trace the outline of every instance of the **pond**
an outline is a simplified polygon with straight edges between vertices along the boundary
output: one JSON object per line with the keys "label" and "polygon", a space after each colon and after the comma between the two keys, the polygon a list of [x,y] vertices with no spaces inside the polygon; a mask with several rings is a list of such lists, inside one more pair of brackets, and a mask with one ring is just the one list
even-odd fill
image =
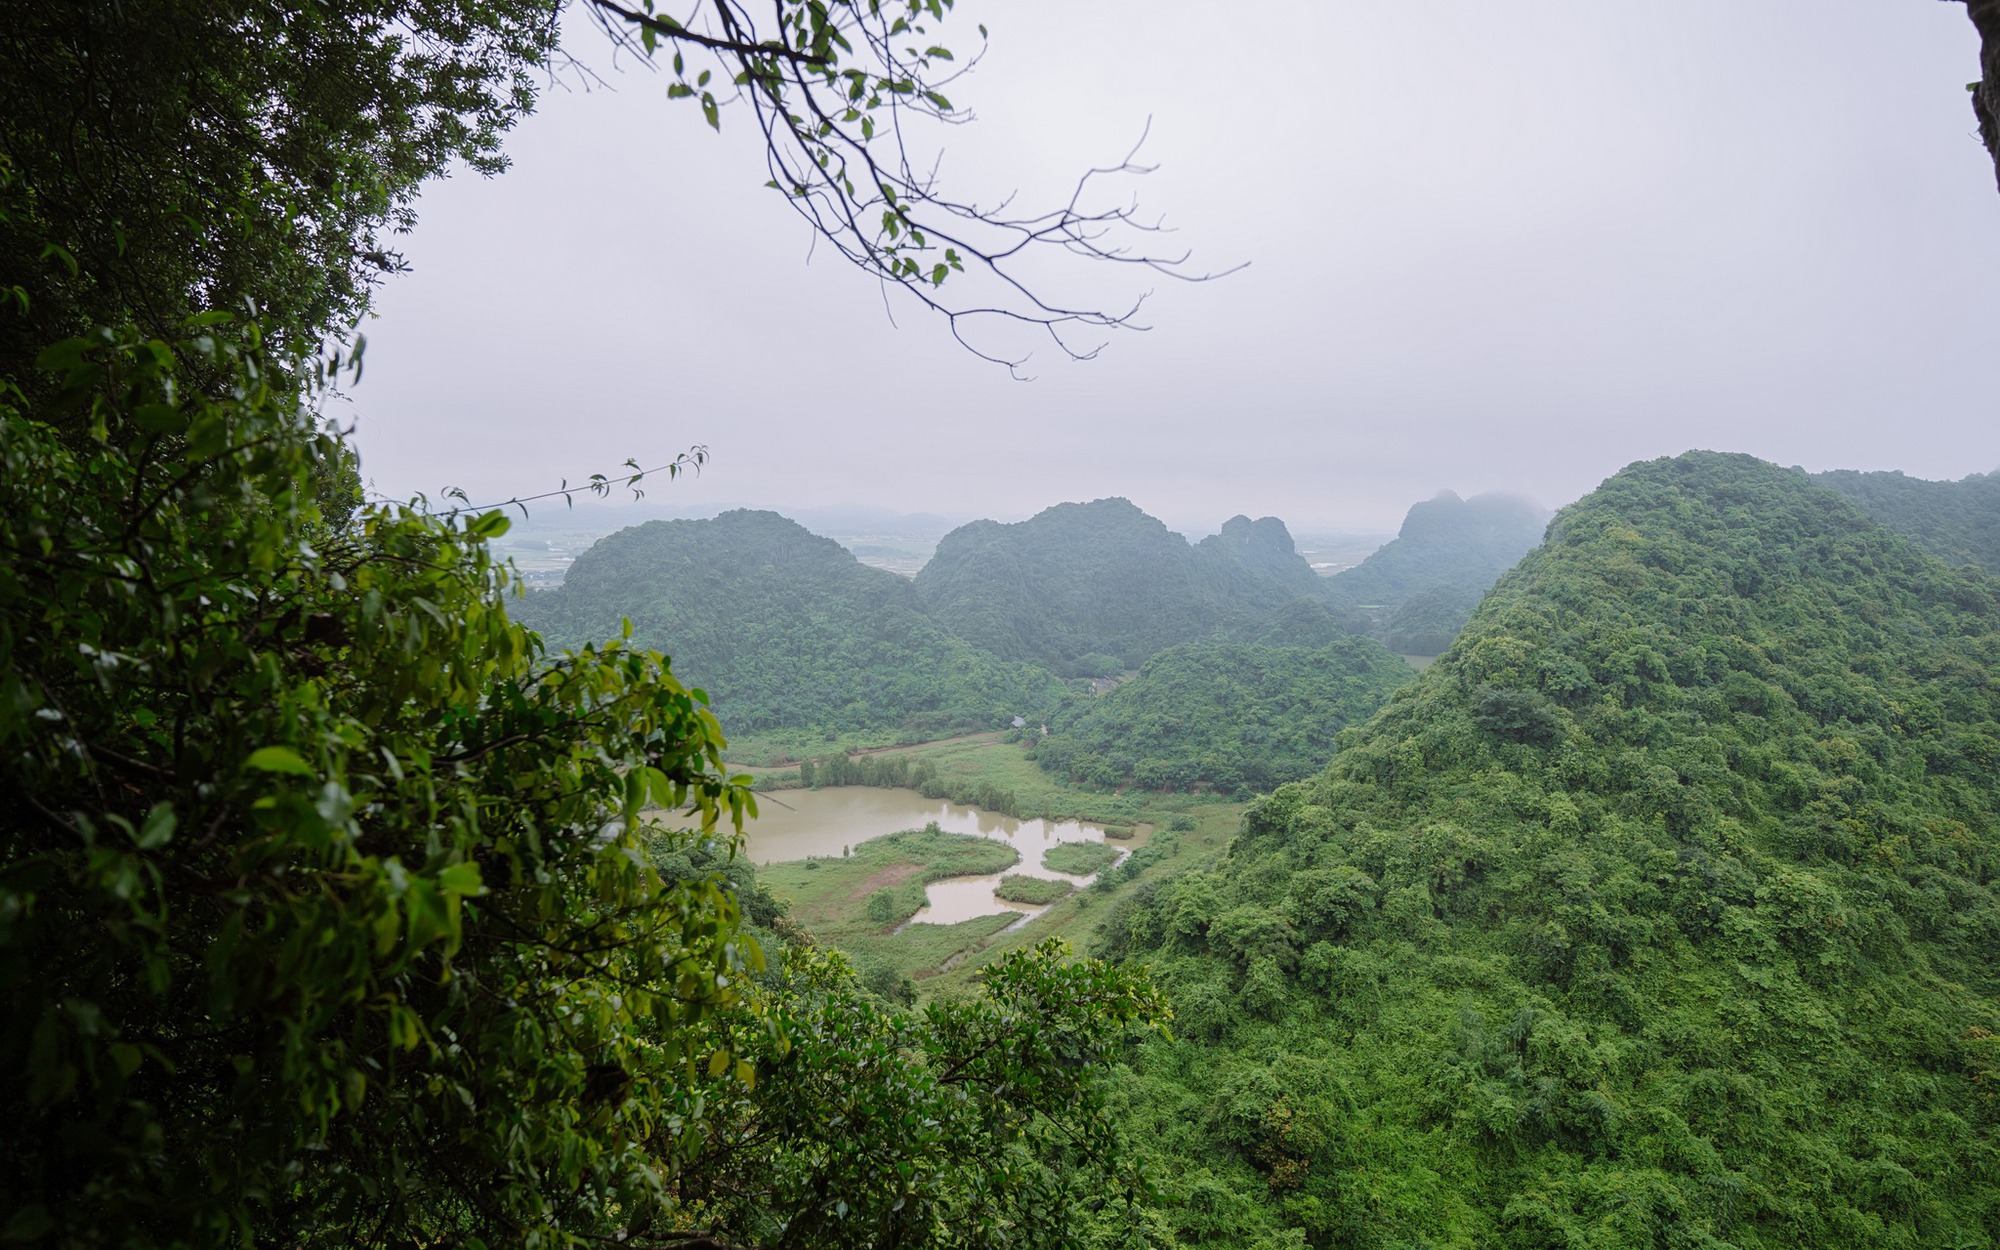
{"label": "pond", "polygon": [[[817,857],[838,859],[848,847],[897,831],[921,828],[933,821],[946,831],[981,836],[1009,843],[1020,855],[1020,862],[999,875],[954,878],[929,884],[926,905],[909,923],[952,924],[1005,911],[1021,912],[1023,923],[1046,908],[999,899],[992,893],[1003,875],[1018,874],[1087,885],[1093,878],[1055,872],[1042,866],[1043,853],[1062,842],[1106,840],[1101,826],[1075,821],[1020,820],[925,797],[913,790],[847,786],[810,790],[788,790],[758,795],[760,816],[746,828],[745,851],[759,865]],[[1122,849],[1138,845],[1136,840],[1113,840]]]}

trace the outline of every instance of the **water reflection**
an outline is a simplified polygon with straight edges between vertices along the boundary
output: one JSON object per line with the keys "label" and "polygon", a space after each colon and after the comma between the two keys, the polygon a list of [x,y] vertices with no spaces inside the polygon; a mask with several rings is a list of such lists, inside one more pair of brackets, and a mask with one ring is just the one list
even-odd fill
{"label": "water reflection", "polygon": [[[831,787],[819,790],[790,790],[758,796],[760,815],[747,829],[745,847],[753,862],[760,865],[816,857],[840,857],[848,847],[900,830],[919,828],[934,821],[945,831],[982,836],[1009,843],[1021,859],[1004,873],[934,882],[927,889],[928,904],[909,923],[949,924],[1006,911],[1022,913],[1021,924],[1047,908],[998,899],[993,892],[1003,875],[1015,874],[1087,885],[1093,878],[1055,872],[1040,863],[1047,849],[1064,842],[1105,841],[1102,827],[1077,821],[1020,820],[921,796],[914,790],[865,787]],[[1113,843],[1125,849],[1137,843]]]}

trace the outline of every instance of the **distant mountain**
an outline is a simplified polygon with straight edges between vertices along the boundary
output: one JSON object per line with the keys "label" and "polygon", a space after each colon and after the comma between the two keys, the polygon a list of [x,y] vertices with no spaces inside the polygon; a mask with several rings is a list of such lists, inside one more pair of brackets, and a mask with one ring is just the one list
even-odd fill
{"label": "distant mountain", "polygon": [[1254,806],[1216,868],[1159,881],[1106,920],[1104,954],[1144,960],[1173,1001],[1175,1037],[1135,1052],[1117,1114],[1175,1202],[1160,1241],[1208,1247],[1397,1246],[1836,1250],[1994,1245],[2000,1216],[2000,649],[2000,581],[1934,560],[1807,477],[1742,456],[1695,454],[1631,466],[1555,518],[1545,543],[1499,581],[1453,648],[1342,743],[1327,771]]}
{"label": "distant mountain", "polygon": [[1243,579],[1242,591],[1263,601],[1271,600],[1271,587],[1284,587],[1292,597],[1318,601],[1324,597],[1325,582],[1295,550],[1293,540],[1284,522],[1274,516],[1253,520],[1240,514],[1225,522],[1218,533],[1203,538],[1195,547],[1198,563],[1215,570],[1222,580]]}
{"label": "distant mountain", "polygon": [[1814,480],[1843,494],[1877,521],[1952,564],[1973,564],[1993,573],[2000,573],[2000,471],[1945,482],[1909,477],[1900,472],[1862,472],[1845,470],[1814,474]]}
{"label": "distant mountain", "polygon": [[1359,565],[1326,579],[1333,608],[1356,619],[1356,627],[1371,632],[1401,652],[1436,655],[1446,647],[1490,586],[1541,540],[1548,513],[1530,500],[1501,494],[1482,494],[1466,500],[1448,491],[1410,508],[1398,537],[1374,552]]}
{"label": "distant mountain", "polygon": [[772,512],[737,510],[709,520],[654,521],[608,535],[576,558],[561,587],[516,600],[515,615],[560,647],[618,637],[622,617],[632,620],[635,641],[668,653],[681,680],[708,690],[725,726],[736,734],[780,727],[816,727],[839,731],[898,726],[935,730],[998,727],[1015,715],[1038,717],[1058,701],[1065,687],[1044,670],[995,658],[954,637],[924,615],[909,579],[863,565],[838,544]]}
{"label": "distant mountain", "polygon": [[1049,720],[1050,733],[1037,747],[1037,761],[1045,769],[1084,784],[1162,790],[1264,791],[1318,772],[1331,756],[1338,732],[1369,717],[1396,690],[1415,678],[1407,663],[1372,639],[1344,634],[1316,647],[1281,647],[1200,642],[1171,648],[1150,658],[1135,677],[1098,697],[1080,696],[1064,704]]}
{"label": "distant mountain", "polygon": [[1042,663],[1065,675],[1096,675],[1136,667],[1165,648],[1207,637],[1221,629],[1250,625],[1289,603],[1324,596],[1323,584],[1294,550],[1283,522],[1233,517],[1219,533],[1194,546],[1123,498],[1057,505],[1019,524],[976,521],[947,534],[914,582],[920,600],[935,619],[960,637],[1003,658]]}

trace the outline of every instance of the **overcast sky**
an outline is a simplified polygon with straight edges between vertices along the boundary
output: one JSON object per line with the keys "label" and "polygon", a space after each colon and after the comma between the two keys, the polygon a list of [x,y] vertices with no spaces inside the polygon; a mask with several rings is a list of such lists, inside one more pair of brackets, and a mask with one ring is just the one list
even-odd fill
{"label": "overcast sky", "polygon": [[[1024,384],[956,348],[941,322],[881,292],[810,239],[765,179],[747,118],[726,114],[718,137],[647,72],[608,73],[615,91],[553,92],[511,138],[508,174],[437,183],[404,250],[415,270],[384,288],[352,407],[369,478],[392,497],[454,485],[496,499],[706,443],[714,458],[700,480],[656,488],[658,503],[859,504],[1015,518],[1063,500],[1122,495],[1179,525],[1274,513],[1301,527],[1394,527],[1409,503],[1440,491],[1512,490],[1560,506],[1632,460],[1707,446],[1810,467],[1892,468],[1943,479],[2000,468],[2000,366],[1990,315],[2000,284],[2000,203],[1963,87],[1976,73],[1976,42],[1962,5],[1911,0],[1688,0],[1639,7],[1592,0],[1306,0],[1235,6],[1177,0],[963,0],[944,33],[991,27],[989,57],[952,96],[980,119],[954,135],[942,169],[949,185],[1054,200],[1083,168],[1117,158],[1152,118],[1146,153],[1161,169],[1133,186],[1205,267],[1251,266],[1206,286],[1154,282],[1145,334],[1120,334],[1089,364],[1039,353]],[[1112,306],[1136,291],[1130,273],[1073,266],[1050,274],[1063,292]],[[609,72],[597,38],[574,25],[573,51]]]}

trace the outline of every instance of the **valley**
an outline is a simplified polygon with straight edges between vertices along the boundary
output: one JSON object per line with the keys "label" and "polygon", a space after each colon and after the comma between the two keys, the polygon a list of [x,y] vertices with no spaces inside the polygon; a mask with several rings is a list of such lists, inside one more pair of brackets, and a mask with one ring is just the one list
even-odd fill
{"label": "valley", "polygon": [[0,48],[0,1161],[0,1244],[56,1250],[2000,1250],[2000,491],[1988,311],[1999,264],[2000,4],[1340,5],[996,5],[920,0],[245,3],[21,5]]}
{"label": "valley", "polygon": [[[1277,522],[1233,524],[1205,555],[1119,507],[1052,515],[1109,524],[1080,547],[1056,525],[1038,535],[991,528],[942,546],[939,572],[917,578],[918,604],[964,622],[988,655],[1047,673],[1044,703],[996,710],[987,728],[930,738],[908,723],[849,734],[795,725],[737,739],[764,806],[742,849],[788,925],[851,956],[862,983],[891,1007],[952,1000],[975,990],[982,967],[1045,936],[1152,967],[1175,1007],[1177,1041],[1150,1043],[1124,1071],[1119,1098],[1173,1195],[1166,1214],[1187,1243],[1246,1245],[1300,1227],[1312,1244],[1358,1244],[1351,1187],[1369,1186],[1374,1224],[1416,1244],[1485,1244],[1507,1225],[1571,1231],[1608,1219],[1607,1191],[1649,1193],[1637,1228],[1696,1227],[1732,1246],[1895,1244],[1888,1229],[1983,1221],[1984,1199],[1951,1178],[1964,1103],[1994,1070],[2000,988],[1981,945],[1995,932],[1991,876],[2000,866],[1988,742],[2000,742],[2000,615],[1983,572],[1950,572],[1911,542],[1965,560],[1980,515],[1940,534],[1907,484],[1869,498],[1911,537],[1898,539],[1812,480],[1742,457],[1697,454],[1633,467],[1550,523],[1550,539],[1486,589],[1521,540],[1454,495],[1417,506],[1403,536],[1334,579],[1306,573]],[[1879,1170],[1888,1103],[1854,1085],[1863,1054],[1925,1126],[1894,1155],[1929,1211],[1914,1223],[1772,1161],[1834,1149],[1838,1176]],[[1119,560],[1163,570],[1178,616],[1064,588],[1107,585]],[[1430,595],[1443,604],[1435,656],[1394,654],[1374,637]],[[1201,607],[1196,573],[1222,568],[1263,588]],[[1764,1128],[1707,1115],[1701,1091],[1725,1091]],[[1099,864],[1045,862],[1052,848],[1109,848]],[[1701,1204],[1719,1176],[1742,1195],[1727,1214]],[[1808,1208],[1841,1232],[1794,1242]],[[1541,1202],[1496,1208],[1491,1186]],[[1844,1089],[1836,1120],[1809,1110]]]}

